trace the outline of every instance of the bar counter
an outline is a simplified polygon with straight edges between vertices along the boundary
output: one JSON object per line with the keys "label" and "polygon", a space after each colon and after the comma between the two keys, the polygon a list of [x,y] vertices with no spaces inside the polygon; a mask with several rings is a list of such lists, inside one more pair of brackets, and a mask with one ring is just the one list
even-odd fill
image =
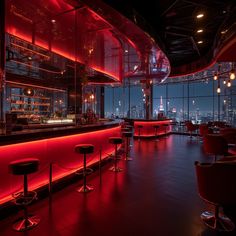
{"label": "bar counter", "polygon": [[[168,119],[164,120],[134,120],[134,137],[137,138],[149,138],[153,137],[168,134],[170,131],[171,133],[171,125],[172,121],[171,119]],[[160,126],[156,129],[158,130],[155,130],[155,126]],[[165,126],[166,125],[168,126]]]}
{"label": "bar counter", "polygon": [[4,135],[0,136],[0,180],[0,204],[6,203],[12,199],[12,194],[13,194],[22,190],[23,180],[21,176],[14,176],[9,173],[8,168],[9,163],[12,161],[25,158],[38,158],[40,161],[40,167],[38,172],[29,175],[29,189],[34,190],[49,184],[49,169],[51,162],[53,169],[53,182],[67,176],[82,168],[83,160],[83,156],[75,153],[74,150],[75,145],[80,144],[94,144],[94,153],[87,156],[87,164],[90,166],[98,162],[100,157],[100,149],[101,151],[101,158],[104,159],[114,151],[114,146],[109,143],[109,137],[121,135],[121,121],[114,121],[112,122],[107,122],[91,125],[87,125],[79,127],[71,127],[30,130],[14,132],[10,135]]}

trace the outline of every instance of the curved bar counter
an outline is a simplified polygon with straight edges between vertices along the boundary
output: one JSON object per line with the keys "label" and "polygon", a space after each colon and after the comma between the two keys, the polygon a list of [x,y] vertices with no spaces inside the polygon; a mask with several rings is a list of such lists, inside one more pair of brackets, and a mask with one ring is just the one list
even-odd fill
{"label": "curved bar counter", "polygon": [[53,182],[67,176],[82,168],[83,164],[83,157],[75,153],[74,150],[75,145],[84,143],[88,143],[94,145],[94,153],[89,155],[87,159],[88,167],[99,161],[100,155],[100,149],[102,154],[102,160],[115,151],[113,145],[109,143],[109,136],[121,136],[121,126],[119,121],[105,123],[80,127],[69,127],[50,129],[46,129],[24,133],[22,132],[4,136],[0,136],[0,151],[1,155],[0,162],[0,190],[0,205],[12,199],[12,194],[22,190],[22,179],[18,176],[14,176],[9,173],[8,168],[9,163],[12,161],[25,158],[38,158],[40,161],[40,168],[37,173],[29,175],[29,189],[34,190],[49,184],[49,169],[50,163],[53,163]]}
{"label": "curved bar counter", "polygon": [[[166,120],[134,120],[134,137],[137,138],[149,138],[153,137],[167,134],[171,132],[171,124],[172,120],[168,119]],[[155,126],[159,126],[159,127],[156,132],[155,127]],[[167,125],[169,126],[164,126]],[[140,129],[139,127],[140,125]]]}

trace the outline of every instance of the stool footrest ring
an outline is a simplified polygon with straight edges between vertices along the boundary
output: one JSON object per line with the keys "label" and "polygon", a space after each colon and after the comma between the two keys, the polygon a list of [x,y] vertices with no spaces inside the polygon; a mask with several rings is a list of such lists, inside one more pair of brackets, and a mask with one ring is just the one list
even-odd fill
{"label": "stool footrest ring", "polygon": [[34,191],[28,191],[27,195],[25,197],[23,192],[20,192],[13,194],[14,201],[16,205],[25,206],[29,205],[33,200],[37,199],[37,193]]}
{"label": "stool footrest ring", "polygon": [[[86,168],[85,173],[87,175],[91,174],[93,171],[94,170],[90,168]],[[82,169],[75,172],[77,175],[83,175],[84,173],[84,169]]]}

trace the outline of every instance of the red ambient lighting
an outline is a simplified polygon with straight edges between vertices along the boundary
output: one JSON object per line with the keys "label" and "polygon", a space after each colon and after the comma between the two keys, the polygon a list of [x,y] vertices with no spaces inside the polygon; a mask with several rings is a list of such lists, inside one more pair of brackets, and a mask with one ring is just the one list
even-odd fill
{"label": "red ambient lighting", "polygon": [[114,136],[120,136],[121,127],[119,125],[118,127],[110,128],[104,130],[60,137],[22,143],[0,146],[1,159],[0,162],[0,177],[2,181],[0,183],[0,205],[12,199],[12,194],[22,190],[22,178],[19,176],[13,176],[8,171],[8,164],[12,161],[22,158],[27,158],[34,157],[40,159],[40,168],[37,173],[29,175],[29,188],[32,190],[48,184],[49,164],[53,162],[53,181],[57,180],[74,172],[77,170],[82,168],[83,162],[83,158],[74,152],[74,146],[81,143],[90,143],[94,145],[95,149],[93,154],[88,155],[88,165],[91,165],[99,161],[100,147],[102,151],[102,160],[114,151],[113,145],[109,143],[109,137]]}
{"label": "red ambient lighting", "polygon": [[[155,130],[154,126],[157,125],[160,127],[157,130],[157,135],[162,135],[171,131],[171,125],[172,120],[164,120],[162,121],[135,121],[134,124],[134,135],[135,137],[139,137],[139,129],[138,127],[139,125],[143,127],[141,128],[140,129],[140,137],[154,137],[155,135]],[[168,124],[168,127],[165,127],[164,124]]]}

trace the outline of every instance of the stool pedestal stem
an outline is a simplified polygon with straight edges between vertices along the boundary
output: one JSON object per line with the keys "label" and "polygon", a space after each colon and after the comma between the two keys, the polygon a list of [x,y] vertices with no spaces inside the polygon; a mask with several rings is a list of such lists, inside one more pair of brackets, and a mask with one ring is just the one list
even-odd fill
{"label": "stool pedestal stem", "polygon": [[86,176],[87,176],[86,169],[86,155],[84,152],[84,155],[83,166],[84,164],[83,169],[83,186],[77,191],[81,193],[86,193],[92,191],[93,191],[93,187],[87,185],[87,181]]}

